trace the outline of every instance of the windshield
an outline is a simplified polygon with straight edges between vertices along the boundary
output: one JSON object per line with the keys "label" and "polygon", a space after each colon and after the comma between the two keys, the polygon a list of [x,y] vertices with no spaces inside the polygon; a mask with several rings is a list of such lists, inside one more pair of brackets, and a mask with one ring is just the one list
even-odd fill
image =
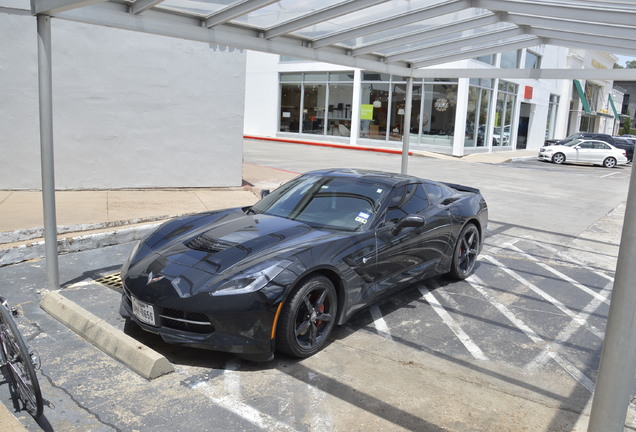
{"label": "windshield", "polygon": [[561,145],[565,146],[572,147],[576,145],[581,143],[584,140],[579,139],[575,139],[569,142],[563,143]]}
{"label": "windshield", "polygon": [[372,222],[390,188],[384,184],[352,177],[332,177],[316,175],[305,175],[292,180],[274,191],[252,207],[253,212],[281,217],[306,223],[312,226],[353,231],[362,229]]}

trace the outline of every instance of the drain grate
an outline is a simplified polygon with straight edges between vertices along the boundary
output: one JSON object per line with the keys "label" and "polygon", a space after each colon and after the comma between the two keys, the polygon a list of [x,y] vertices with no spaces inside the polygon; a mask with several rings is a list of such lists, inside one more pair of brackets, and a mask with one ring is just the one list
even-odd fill
{"label": "drain grate", "polygon": [[122,290],[121,274],[118,272],[109,275],[103,276],[95,280],[95,282],[120,291]]}

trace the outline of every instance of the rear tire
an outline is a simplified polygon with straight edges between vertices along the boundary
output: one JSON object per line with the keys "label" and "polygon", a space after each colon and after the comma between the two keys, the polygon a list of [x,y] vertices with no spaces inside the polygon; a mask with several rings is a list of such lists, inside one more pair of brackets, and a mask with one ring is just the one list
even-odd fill
{"label": "rear tire", "polygon": [[565,162],[566,158],[564,154],[562,153],[557,153],[552,156],[552,162],[556,164],[562,164]]}
{"label": "rear tire", "polygon": [[616,159],[612,157],[607,157],[603,162],[603,166],[607,168],[611,168],[615,167],[617,163]]}
{"label": "rear tire", "polygon": [[337,298],[336,291],[332,283],[327,277],[320,275],[315,275],[302,282],[290,295],[283,307],[277,329],[276,347],[290,356],[302,358],[308,357],[320,351],[326,344],[329,336],[335,324],[337,313]]}
{"label": "rear tire", "polygon": [[464,280],[471,274],[475,266],[480,244],[480,236],[478,228],[472,223],[468,223],[462,230],[458,238],[454,249],[451,267],[449,274],[452,278],[459,280]]}

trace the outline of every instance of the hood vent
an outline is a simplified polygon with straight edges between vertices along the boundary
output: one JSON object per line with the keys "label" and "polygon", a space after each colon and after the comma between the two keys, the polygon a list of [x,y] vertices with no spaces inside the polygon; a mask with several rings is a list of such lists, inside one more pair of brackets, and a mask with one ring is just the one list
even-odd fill
{"label": "hood vent", "polygon": [[204,233],[203,235],[197,237],[188,242],[187,246],[192,249],[201,251],[209,253],[217,253],[228,249],[236,245],[221,241],[219,239],[207,237]]}

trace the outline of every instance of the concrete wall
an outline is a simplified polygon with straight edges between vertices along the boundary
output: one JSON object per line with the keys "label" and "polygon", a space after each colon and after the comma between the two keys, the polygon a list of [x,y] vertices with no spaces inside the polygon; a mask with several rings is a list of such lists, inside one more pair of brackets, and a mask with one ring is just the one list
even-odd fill
{"label": "concrete wall", "polygon": [[[242,147],[246,57],[244,52],[230,51],[200,43],[65,21],[53,18],[52,24],[53,101],[56,189],[78,189],[239,186],[242,178]],[[24,9],[29,3],[20,2],[21,11],[14,0],[0,0],[0,138],[0,189],[39,189],[41,185],[39,136],[36,20]]]}

